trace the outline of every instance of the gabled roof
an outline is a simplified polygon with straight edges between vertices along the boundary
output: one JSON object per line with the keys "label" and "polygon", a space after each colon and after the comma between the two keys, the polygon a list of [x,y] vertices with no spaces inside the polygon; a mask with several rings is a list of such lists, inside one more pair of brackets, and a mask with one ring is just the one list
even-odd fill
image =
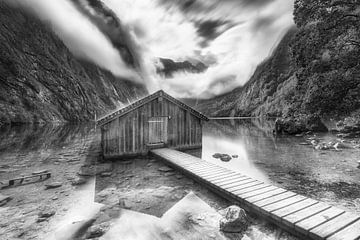
{"label": "gabled roof", "polygon": [[162,90],[160,90],[152,94],[137,101],[119,110],[105,116],[98,120],[97,119],[97,124],[99,125],[103,125],[107,123],[132,111],[146,104],[159,97],[162,97],[166,99],[184,109],[188,111],[195,116],[206,121],[210,120],[206,117],[206,116],[180,101],[174,98],[166,93]]}

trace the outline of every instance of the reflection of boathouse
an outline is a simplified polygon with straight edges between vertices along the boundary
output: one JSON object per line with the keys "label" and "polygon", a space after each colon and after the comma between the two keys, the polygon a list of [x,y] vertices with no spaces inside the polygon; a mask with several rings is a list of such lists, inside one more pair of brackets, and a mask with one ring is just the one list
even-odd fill
{"label": "reflection of boathouse", "polygon": [[160,90],[157,92],[142,99],[99,120],[97,124],[101,126],[102,144],[102,153],[105,158],[115,158],[125,156],[133,156],[141,154],[147,154],[148,150],[153,148],[166,147],[181,150],[196,148],[201,147],[202,141],[202,121],[208,121],[207,117],[190,107]]}

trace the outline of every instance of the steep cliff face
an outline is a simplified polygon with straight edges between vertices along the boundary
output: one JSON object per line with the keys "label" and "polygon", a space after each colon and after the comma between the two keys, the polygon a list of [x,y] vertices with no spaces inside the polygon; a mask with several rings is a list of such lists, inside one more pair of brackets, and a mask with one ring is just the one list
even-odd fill
{"label": "steep cliff face", "polygon": [[217,115],[239,115],[295,116],[303,114],[312,114],[326,117],[347,116],[359,112],[360,105],[360,3],[355,0],[345,1],[295,0],[294,18],[297,28],[290,29],[278,46],[269,58],[259,65],[249,82],[242,87],[222,96],[205,102],[199,105],[199,109]]}
{"label": "steep cliff face", "polygon": [[294,64],[291,58],[291,54],[289,45],[298,30],[293,26],[285,35],[270,57],[263,62],[258,66],[250,80],[242,87],[237,88],[230,92],[212,99],[205,101],[200,101],[196,108],[210,115],[219,116],[248,116],[262,114],[262,111],[266,111],[268,115],[276,115],[281,114],[282,109],[286,107],[285,91],[290,91],[296,84],[296,79],[293,77],[294,73]]}
{"label": "steep cliff face", "polygon": [[69,51],[59,38],[54,34],[50,28],[32,16],[19,9],[15,9],[0,0],[0,124],[7,123],[41,122],[58,121],[85,121],[94,119],[95,112],[99,117],[122,103],[127,103],[146,94],[144,87],[114,76],[110,73],[90,63],[76,59]]}

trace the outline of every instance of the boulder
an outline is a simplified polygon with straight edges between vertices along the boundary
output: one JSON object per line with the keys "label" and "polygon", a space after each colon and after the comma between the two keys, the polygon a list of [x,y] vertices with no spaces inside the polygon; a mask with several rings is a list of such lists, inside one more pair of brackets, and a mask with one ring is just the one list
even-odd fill
{"label": "boulder", "polygon": [[87,232],[86,237],[87,239],[91,239],[101,237],[109,228],[110,227],[110,223],[109,222],[105,222],[103,223],[97,224],[90,227]]}
{"label": "boulder", "polygon": [[248,226],[248,219],[245,211],[241,208],[237,206],[233,205],[225,209],[225,215],[220,221],[220,230],[227,233],[237,233],[245,231]]}

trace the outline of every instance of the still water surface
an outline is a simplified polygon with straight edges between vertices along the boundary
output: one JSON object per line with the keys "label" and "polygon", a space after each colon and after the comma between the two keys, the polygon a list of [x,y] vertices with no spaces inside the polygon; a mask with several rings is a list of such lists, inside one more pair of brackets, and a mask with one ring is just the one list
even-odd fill
{"label": "still water surface", "polygon": [[[269,183],[333,204],[338,204],[342,207],[360,212],[360,171],[357,167],[357,162],[360,158],[360,149],[349,148],[340,151],[330,150],[316,150],[311,146],[302,145],[309,136],[300,137],[290,136],[275,136],[272,132],[274,121],[256,119],[250,120],[220,120],[207,122],[204,127],[203,140],[202,158],[206,160],[222,166],[242,173],[259,180]],[[226,163],[212,157],[213,153],[221,153],[239,156]],[[324,142],[337,141],[336,135],[328,133],[314,136]]]}
{"label": "still water surface", "polygon": [[[204,125],[203,138],[202,158],[230,169],[240,172],[257,179],[336,205],[345,209],[360,213],[360,171],[357,167],[357,162],[360,158],[360,149],[345,149],[341,151],[318,151],[309,146],[299,145],[307,139],[303,137],[283,136],[276,136],[272,135],[273,121],[252,120],[228,120],[210,121]],[[76,193],[70,182],[85,165],[94,160],[98,151],[99,143],[99,130],[90,125],[68,125],[64,126],[37,126],[5,127],[0,130],[0,182],[21,175],[28,175],[37,170],[48,169],[53,172],[52,181],[59,181],[63,183],[62,190],[54,193],[44,190],[44,182],[39,182],[19,187],[7,189],[3,194],[15,196],[13,200],[4,208],[0,210],[5,217],[0,221],[0,225],[7,226],[0,231],[5,235],[26,227],[27,218],[36,218],[36,212],[45,205],[53,206],[59,209],[54,220],[49,223],[53,228],[59,225],[59,220],[71,215],[72,203],[68,203],[68,198],[73,202],[91,194],[87,191]],[[215,153],[225,153],[231,155],[239,155],[228,162],[223,162],[211,156]],[[337,137],[329,133],[315,136],[323,141],[332,141]],[[37,234],[42,223],[38,223],[34,229],[29,229],[29,236],[33,232]],[[51,226],[43,234],[52,230]],[[21,216],[22,223],[16,216]]]}

